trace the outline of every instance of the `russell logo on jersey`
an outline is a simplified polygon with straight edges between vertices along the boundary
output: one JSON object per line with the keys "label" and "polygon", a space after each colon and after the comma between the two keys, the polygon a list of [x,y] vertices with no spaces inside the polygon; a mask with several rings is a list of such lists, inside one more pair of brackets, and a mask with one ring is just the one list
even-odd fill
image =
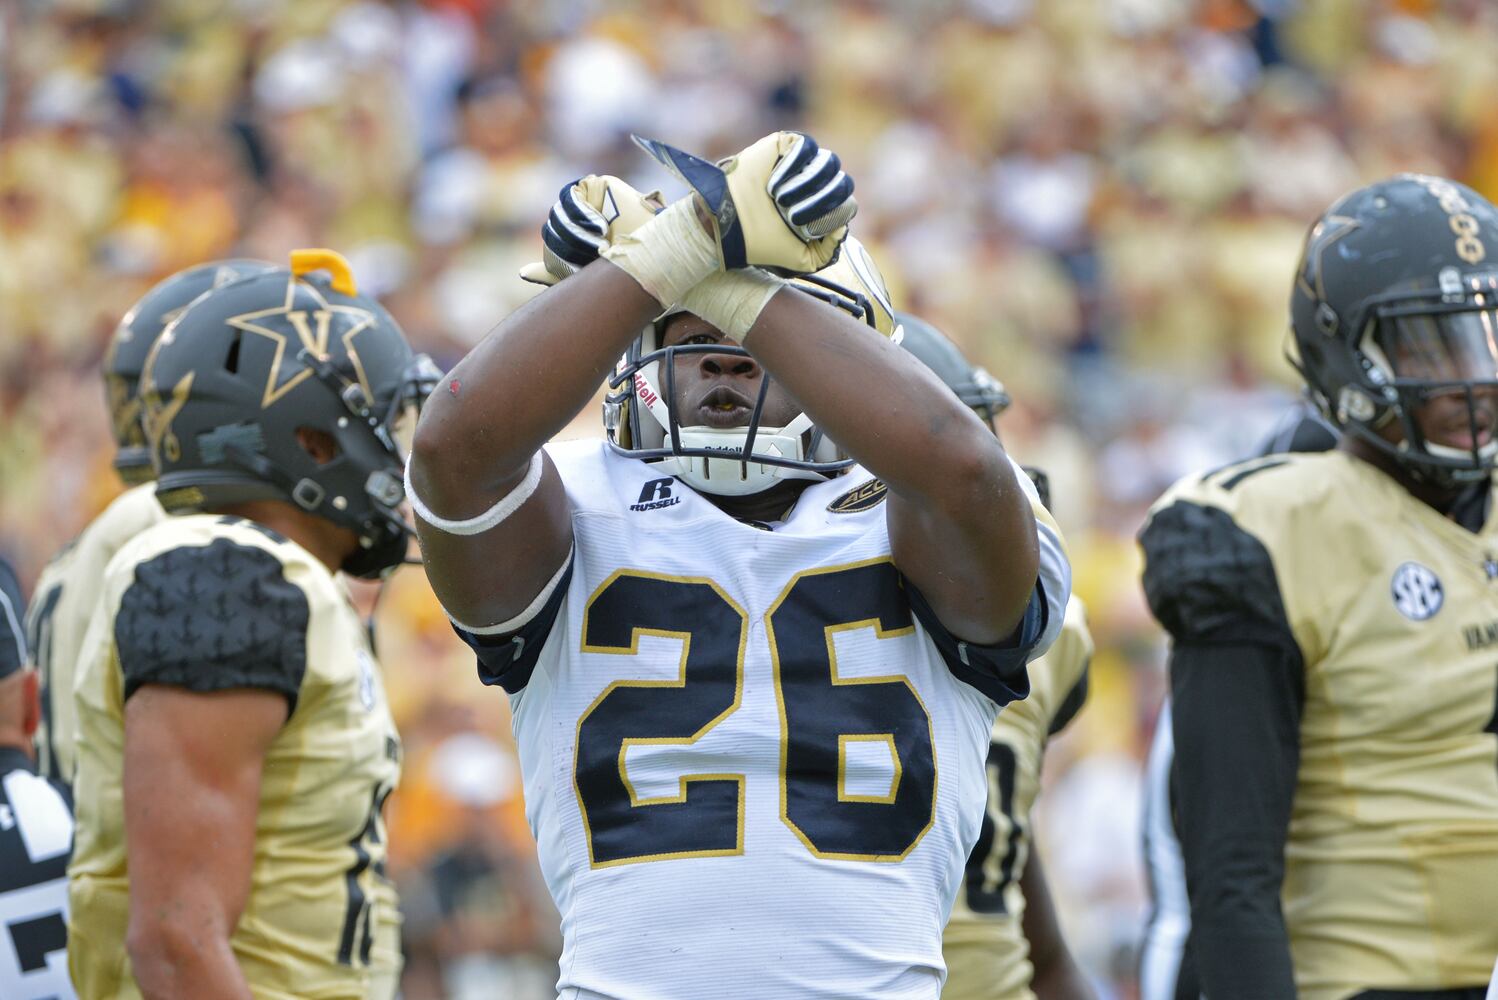
{"label": "russell logo on jersey", "polygon": [[638,499],[629,509],[633,511],[642,512],[668,507],[681,503],[681,497],[673,496],[674,479],[664,478],[650,481],[644,484]]}

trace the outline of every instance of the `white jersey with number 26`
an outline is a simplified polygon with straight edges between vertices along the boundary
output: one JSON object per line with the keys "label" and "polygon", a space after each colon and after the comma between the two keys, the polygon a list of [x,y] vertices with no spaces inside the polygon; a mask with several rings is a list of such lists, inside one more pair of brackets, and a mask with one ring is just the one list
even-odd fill
{"label": "white jersey with number 26", "polygon": [[479,654],[481,677],[510,691],[528,813],[546,879],[562,915],[564,944],[558,988],[562,998],[936,998],[944,976],[941,933],[983,817],[988,733],[999,706],[1027,692],[1023,663],[1042,652],[1059,627],[1069,590],[1069,570],[1050,516],[1035,502],[1042,546],[1041,582],[1015,642],[1004,647],[971,647],[948,635],[891,561],[882,485],[861,470],[807,488],[785,521],[767,527],[734,520],[682,483],[594,441],[547,447],[568,491],[575,541],[572,563],[549,601],[518,628],[459,631]]}

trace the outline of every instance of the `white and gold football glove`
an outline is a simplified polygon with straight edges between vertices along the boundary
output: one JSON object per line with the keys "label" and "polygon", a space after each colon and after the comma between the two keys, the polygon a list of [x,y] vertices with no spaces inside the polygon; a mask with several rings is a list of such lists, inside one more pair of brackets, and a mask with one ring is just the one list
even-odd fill
{"label": "white and gold football glove", "polygon": [[790,275],[816,272],[835,260],[857,206],[853,180],[843,171],[837,154],[819,147],[813,138],[801,132],[781,131],[767,136],[716,165],[661,142],[634,136],[636,142],[702,197],[712,217],[721,266],[730,270],[753,266],[768,268]]}
{"label": "white and gold football glove", "polygon": [[659,191],[643,194],[621,179],[610,175],[587,175],[563,187],[542,228],[543,260],[526,265],[519,273],[523,280],[546,286],[554,285],[593,261],[621,234],[635,231],[665,207]]}
{"label": "white and gold football glove", "polygon": [[[610,175],[588,175],[562,188],[542,228],[543,260],[530,263],[520,270],[521,279],[544,286],[553,286],[608,252],[616,239],[630,236],[665,210],[659,192],[642,194],[626,182]],[[751,268],[726,274],[716,270],[711,251],[713,242],[693,213],[690,197],[675,206],[677,228],[685,228],[699,246],[701,280],[684,280],[679,288],[680,296],[706,318],[741,337],[780,282]],[[666,290],[643,271],[636,278],[664,297]],[[638,262],[626,257],[621,264],[628,269]],[[665,307],[677,304],[663,299]],[[647,248],[637,247],[636,257]]]}

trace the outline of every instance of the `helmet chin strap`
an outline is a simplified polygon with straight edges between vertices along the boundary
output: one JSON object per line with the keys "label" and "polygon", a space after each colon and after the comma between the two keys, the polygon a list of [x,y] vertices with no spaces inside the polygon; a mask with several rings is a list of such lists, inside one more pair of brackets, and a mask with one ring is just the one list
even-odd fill
{"label": "helmet chin strap", "polygon": [[[659,464],[700,492],[726,496],[755,495],[785,479],[819,480],[825,477],[813,472],[743,460],[742,455],[749,436],[749,428],[717,428],[695,426],[678,428],[683,448],[722,451],[725,457],[677,456],[662,460]],[[754,453],[798,461],[804,459],[802,433],[810,427],[810,420],[802,415],[784,428],[763,428],[754,436]]]}
{"label": "helmet chin strap", "polygon": [[1498,442],[1489,442],[1475,451],[1442,445],[1426,440],[1423,445],[1426,452],[1436,457],[1459,461],[1476,459],[1476,468],[1442,468],[1433,474],[1427,473],[1427,478],[1439,482],[1444,479],[1457,488],[1488,480],[1492,475],[1491,463],[1498,452]]}
{"label": "helmet chin strap", "polygon": [[[795,461],[807,461],[804,437],[813,427],[812,419],[802,412],[782,428],[760,426],[754,431],[751,443],[751,427],[716,428],[703,425],[677,426],[677,435],[682,449],[721,451],[724,456],[680,455],[662,459],[657,465],[700,492],[725,496],[743,496],[759,493],[786,479],[819,481],[827,478],[822,473],[743,460],[746,444],[752,444],[753,454]],[[656,380],[659,364],[655,363],[635,374],[636,390],[645,410],[665,430],[666,442],[670,442],[671,412]]]}

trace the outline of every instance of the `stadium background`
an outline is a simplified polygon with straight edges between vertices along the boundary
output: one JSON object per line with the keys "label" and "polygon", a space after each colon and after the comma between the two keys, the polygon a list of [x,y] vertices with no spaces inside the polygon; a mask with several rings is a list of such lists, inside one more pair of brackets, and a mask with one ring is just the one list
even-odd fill
{"label": "stadium background", "polygon": [[[1009,386],[1017,400],[1003,431],[1017,457],[1048,468],[1098,645],[1090,706],[1051,751],[1038,825],[1070,943],[1108,996],[1128,997],[1145,902],[1137,846],[1140,764],[1162,690],[1163,645],[1138,592],[1134,534],[1150,501],[1176,476],[1242,456],[1294,399],[1294,377],[1281,358],[1290,278],[1304,227],[1342,189],[1403,169],[1447,174],[1498,195],[1498,6],[1481,0],[1046,0],[503,2],[496,0],[16,0],[0,7],[0,544],[29,586],[44,561],[116,493],[97,362],[117,317],[156,278],[205,259],[242,254],[281,262],[291,247],[328,245],[351,257],[363,288],[382,296],[417,345],[448,366],[531,291],[514,272],[539,254],[538,225],[561,184],[584,172],[616,172],[649,189],[664,180],[623,137],[634,129],[703,154],[724,155],[771,129],[801,127],[840,152],[859,184],[858,231],[890,278],[898,304],[936,321]],[[391,802],[392,868],[404,891],[409,955],[406,997],[550,996],[558,934],[525,827],[502,695],[481,687],[417,570],[403,571],[379,602],[380,651],[408,752],[403,785]],[[596,433],[596,411],[586,412],[574,432]]]}

